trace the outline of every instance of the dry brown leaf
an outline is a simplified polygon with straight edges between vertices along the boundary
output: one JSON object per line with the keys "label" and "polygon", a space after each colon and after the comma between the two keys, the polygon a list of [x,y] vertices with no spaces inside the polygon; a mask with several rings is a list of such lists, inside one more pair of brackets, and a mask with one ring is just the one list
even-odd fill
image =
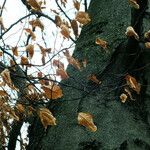
{"label": "dry brown leaf", "polygon": [[28,33],[29,33],[33,41],[34,40],[35,42],[36,37],[34,33],[31,29],[27,28],[23,29]]}
{"label": "dry brown leaf", "polygon": [[3,24],[3,19],[4,18],[0,17],[0,25],[3,31],[4,29],[5,31],[4,22]]}
{"label": "dry brown leaf", "polygon": [[10,71],[7,69],[5,69],[5,70],[1,72],[1,76],[4,82],[10,87],[13,85],[12,82],[10,75]]}
{"label": "dry brown leaf", "polygon": [[134,27],[128,26],[130,27],[127,27],[125,34],[129,37],[133,37],[137,40],[139,40],[139,36],[138,35],[133,28]]}
{"label": "dry brown leaf", "polygon": [[129,75],[125,75],[127,76],[125,78],[127,83],[130,87],[132,89],[135,91],[136,91],[137,94],[140,94],[141,87],[139,83],[137,82],[135,78]]}
{"label": "dry brown leaf", "polygon": [[55,18],[55,22],[56,26],[60,27],[62,23],[62,21],[60,17],[61,16],[56,15]]}
{"label": "dry brown leaf", "polygon": [[144,33],[144,38],[150,42],[150,30]]}
{"label": "dry brown leaf", "polygon": [[84,25],[88,24],[91,20],[88,13],[82,11],[78,11],[80,12],[77,12],[75,19],[80,23]]}
{"label": "dry brown leaf", "polygon": [[61,6],[62,4],[65,8],[66,6],[67,0],[60,0],[61,2]]}
{"label": "dry brown leaf", "polygon": [[19,112],[20,113],[24,113],[25,111],[25,109],[23,105],[21,104],[17,104],[16,107]]}
{"label": "dry brown leaf", "polygon": [[50,99],[57,99],[62,97],[63,95],[62,90],[58,85],[54,85],[50,86],[52,85],[45,86],[47,85],[43,85],[42,88],[44,91],[45,96]]}
{"label": "dry brown leaf", "polygon": [[46,130],[48,125],[54,126],[55,124],[56,126],[56,119],[52,114],[49,109],[45,108],[40,108],[38,112],[41,122]]}
{"label": "dry brown leaf", "polygon": [[23,55],[21,58],[21,65],[28,65],[29,63],[28,58],[24,57]]}
{"label": "dry brown leaf", "polygon": [[122,103],[125,103],[128,97],[126,94],[122,93],[120,96],[120,99]]}
{"label": "dry brown leaf", "polygon": [[80,64],[78,60],[77,60],[71,56],[68,50],[64,51],[66,52],[63,52],[67,59],[68,63],[75,67],[76,69],[81,70]]}
{"label": "dry brown leaf", "polygon": [[100,46],[104,49],[106,49],[108,44],[107,42],[99,38],[97,38],[95,42],[96,44]]}
{"label": "dry brown leaf", "polygon": [[34,45],[30,44],[26,46],[26,50],[29,54],[29,57],[31,60],[34,54]]}
{"label": "dry brown leaf", "polygon": [[64,38],[68,38],[69,40],[70,34],[69,28],[65,25],[63,24],[60,26],[61,30],[62,31],[60,31]]}
{"label": "dry brown leaf", "polygon": [[75,9],[78,11],[79,11],[80,7],[80,2],[79,2],[76,0],[73,1]]}
{"label": "dry brown leaf", "polygon": [[150,42],[146,42],[145,45],[146,48],[149,49],[150,49]]}
{"label": "dry brown leaf", "polygon": [[16,46],[14,47],[12,47],[12,49],[13,55],[18,56],[18,47]]}
{"label": "dry brown leaf", "polygon": [[77,37],[78,35],[78,25],[76,20],[72,20],[71,22],[71,26],[73,30],[75,36]]}
{"label": "dry brown leaf", "polygon": [[64,69],[64,65],[61,61],[54,59],[53,62],[53,66],[57,66],[56,67]]}
{"label": "dry brown leaf", "polygon": [[89,113],[81,112],[79,113],[78,114],[78,124],[79,124],[87,128],[91,131],[93,132],[97,131],[97,127],[95,125],[93,121],[93,116]]}
{"label": "dry brown leaf", "polygon": [[70,78],[69,77],[67,73],[64,69],[60,68],[59,67],[56,71],[56,75],[60,76],[62,80],[66,79]]}
{"label": "dry brown leaf", "polygon": [[129,4],[134,8],[136,9],[140,9],[140,7],[138,3],[136,2],[139,0],[128,0]]}
{"label": "dry brown leaf", "polygon": [[3,97],[8,96],[7,92],[3,90],[0,90],[0,97]]}
{"label": "dry brown leaf", "polygon": [[0,57],[3,56],[3,52],[1,50],[0,53]]}
{"label": "dry brown leaf", "polygon": [[41,19],[34,19],[36,20],[29,21],[29,24],[33,27],[31,28],[38,27],[43,31],[44,29],[44,24],[39,20]]}
{"label": "dry brown leaf", "polygon": [[88,76],[88,80],[90,80],[97,84],[101,84],[101,81],[98,80],[96,76],[97,75],[91,74],[93,75]]}
{"label": "dry brown leaf", "polygon": [[30,5],[33,10],[37,11],[41,11],[41,3],[40,3],[36,0],[27,0],[28,5]]}

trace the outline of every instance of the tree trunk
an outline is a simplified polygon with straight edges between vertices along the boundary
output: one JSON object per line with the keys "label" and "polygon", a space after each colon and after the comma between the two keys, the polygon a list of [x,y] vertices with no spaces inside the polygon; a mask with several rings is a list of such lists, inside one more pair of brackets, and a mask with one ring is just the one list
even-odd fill
{"label": "tree trunk", "polygon": [[[81,62],[85,59],[88,61],[87,67],[79,71],[69,65],[67,71],[70,76],[68,80],[62,82],[62,87],[64,95],[62,99],[50,103],[49,108],[57,119],[57,126],[49,127],[45,132],[42,126],[39,119],[35,119],[34,123],[29,127],[29,139],[30,137],[29,145],[27,149],[32,150],[82,150],[107,150],[111,149],[122,150],[128,149],[129,150],[146,150],[150,149],[150,88],[150,70],[149,63],[150,54],[149,50],[145,49],[143,45],[142,40],[138,41],[133,38],[126,39],[125,31],[128,26],[132,25],[141,38],[143,36],[143,32],[148,30],[148,21],[144,19],[145,11],[147,12],[148,0],[139,0],[140,8],[139,10],[131,9],[126,0],[122,1],[118,0],[92,0],[88,11],[91,17],[91,23],[85,26],[82,30],[80,37],[77,41],[76,48],[73,55],[76,58]],[[133,92],[131,93],[136,100],[135,101],[129,100],[124,104],[120,102],[119,97],[122,92],[123,92],[125,83],[125,77],[127,73],[135,77],[141,84],[141,91],[140,96]],[[94,122],[99,129],[95,132],[91,132],[77,123],[77,116],[79,112],[88,112],[94,115]],[[109,43],[107,51],[101,48],[95,44],[95,38],[100,38],[105,40]],[[86,78],[91,74],[94,74],[103,82],[99,85],[93,83]]]}

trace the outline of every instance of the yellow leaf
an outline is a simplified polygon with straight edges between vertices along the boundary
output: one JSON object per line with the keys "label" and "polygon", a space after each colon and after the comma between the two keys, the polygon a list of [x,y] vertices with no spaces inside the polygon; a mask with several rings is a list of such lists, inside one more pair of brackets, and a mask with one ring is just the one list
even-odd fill
{"label": "yellow leaf", "polygon": [[100,46],[104,49],[106,49],[108,44],[107,42],[99,38],[97,38],[95,42],[96,44]]}
{"label": "yellow leaf", "polygon": [[76,0],[74,0],[73,3],[74,3],[74,7],[75,7],[78,12],[80,8],[80,2],[79,2]]}
{"label": "yellow leaf", "polygon": [[60,17],[61,16],[56,15],[55,18],[55,22],[56,26],[60,27],[62,23],[62,21]]}
{"label": "yellow leaf", "polygon": [[140,91],[141,87],[139,83],[137,82],[135,78],[129,75],[125,75],[127,76],[125,78],[127,83],[130,87],[132,89],[138,93],[136,94],[140,94]]}
{"label": "yellow leaf", "polygon": [[128,0],[129,4],[134,8],[136,9],[140,9],[140,7],[138,3],[137,4],[137,0]]}
{"label": "yellow leaf", "polygon": [[45,96],[50,99],[57,99],[62,97],[63,95],[61,88],[57,85],[53,85],[55,84],[51,85],[46,85],[48,86],[44,85],[43,84],[42,88],[44,91]]}
{"label": "yellow leaf", "polygon": [[64,38],[68,38],[69,40],[70,34],[69,28],[65,25],[63,23],[60,27],[61,29],[61,34],[62,34]]}
{"label": "yellow leaf", "polygon": [[97,131],[97,127],[95,125],[93,121],[93,116],[89,113],[81,112],[79,113],[78,114],[78,124],[79,124],[87,128],[91,131],[93,132]]}
{"label": "yellow leaf", "polygon": [[120,96],[120,99],[122,103],[125,103],[127,99],[128,98],[126,94],[122,93]]}
{"label": "yellow leaf", "polygon": [[71,26],[73,30],[75,36],[78,36],[78,25],[76,20],[72,20],[71,22]]}
{"label": "yellow leaf", "polygon": [[55,124],[56,126],[56,119],[52,114],[49,109],[45,108],[40,108],[38,112],[41,122],[46,130],[48,125],[54,126]]}
{"label": "yellow leaf", "polygon": [[97,84],[101,84],[101,81],[98,80],[96,76],[96,75],[93,74],[89,76],[88,79],[89,80],[90,80]]}
{"label": "yellow leaf", "polygon": [[44,29],[44,24],[38,19],[34,19],[36,20],[29,21],[29,24],[33,27],[31,28],[38,27],[43,31]]}
{"label": "yellow leaf", "polygon": [[27,0],[28,5],[30,5],[32,9],[37,11],[41,11],[41,7],[40,3],[36,0]]}
{"label": "yellow leaf", "polygon": [[26,51],[28,51],[30,59],[32,59],[32,58],[34,54],[34,45],[30,44],[26,46]]}
{"label": "yellow leaf", "polygon": [[14,47],[12,47],[12,49],[13,55],[18,56],[18,47],[16,46]]}
{"label": "yellow leaf", "polygon": [[27,28],[24,29],[24,30],[31,35],[32,40],[35,40],[36,38],[35,34],[34,33],[31,29]]}
{"label": "yellow leaf", "polygon": [[88,13],[82,11],[78,11],[80,12],[77,12],[75,19],[80,23],[84,25],[88,24],[91,20]]}
{"label": "yellow leaf", "polygon": [[134,27],[128,26],[130,27],[127,27],[125,34],[129,37],[133,37],[137,40],[139,40],[139,36],[138,35],[133,28]]}

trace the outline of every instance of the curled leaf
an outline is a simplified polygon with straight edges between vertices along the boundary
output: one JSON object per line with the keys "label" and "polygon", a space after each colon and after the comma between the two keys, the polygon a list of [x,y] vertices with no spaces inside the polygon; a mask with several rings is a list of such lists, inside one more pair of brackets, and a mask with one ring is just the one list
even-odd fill
{"label": "curled leaf", "polygon": [[125,34],[129,37],[133,37],[137,40],[139,40],[139,36],[138,35],[133,28],[134,27],[128,26],[130,27],[127,27]]}
{"label": "curled leaf", "polygon": [[84,25],[88,24],[91,20],[88,13],[82,11],[78,11],[80,12],[77,12],[75,19],[80,23]]}
{"label": "curled leaf", "polygon": [[135,78],[129,75],[125,75],[127,76],[125,78],[127,83],[130,87],[132,89],[138,93],[136,94],[140,94],[140,91],[141,87],[139,83],[137,82]]}
{"label": "curled leaf", "polygon": [[97,38],[95,42],[96,44],[100,46],[104,49],[106,49],[108,44],[107,42],[99,38]]}
{"label": "curled leaf", "polygon": [[120,96],[120,99],[122,103],[125,103],[128,97],[126,94],[122,93]]}
{"label": "curled leaf", "polygon": [[45,108],[40,108],[38,112],[41,122],[46,130],[48,125],[54,126],[55,124],[56,126],[56,119],[52,114],[49,109]]}
{"label": "curled leaf", "polygon": [[138,3],[136,2],[139,0],[128,0],[129,4],[134,8],[136,9],[140,9],[140,7]]}
{"label": "curled leaf", "polygon": [[97,84],[101,84],[101,81],[98,80],[96,76],[97,75],[91,74],[93,75],[88,76],[88,80],[90,80]]}
{"label": "curled leaf", "polygon": [[93,132],[97,131],[97,127],[95,125],[93,121],[93,116],[89,113],[81,112],[79,113],[78,114],[78,124],[79,124],[87,128],[91,131]]}

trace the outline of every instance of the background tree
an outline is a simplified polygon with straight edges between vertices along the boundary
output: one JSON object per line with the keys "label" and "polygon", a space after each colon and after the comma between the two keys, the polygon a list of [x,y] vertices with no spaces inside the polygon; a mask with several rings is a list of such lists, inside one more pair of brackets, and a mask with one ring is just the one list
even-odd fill
{"label": "background tree", "polygon": [[[25,74],[19,75],[23,71],[18,67],[14,74],[12,69],[11,78],[16,88],[21,89],[25,84],[17,84],[17,81],[28,82],[32,81],[32,85],[40,81],[41,86],[44,91],[44,96],[39,94],[40,98],[35,102],[24,95],[29,95],[28,90],[25,86],[18,97],[22,100],[17,100],[21,105],[25,114],[31,111],[34,115],[32,116],[20,117],[20,112],[17,116],[10,112],[14,119],[19,120],[14,122],[9,134],[8,149],[15,149],[17,139],[23,122],[25,121],[31,123],[28,131],[29,143],[26,149],[42,149],[46,150],[51,149],[57,150],[72,149],[91,149],[95,150],[102,149],[150,149],[149,116],[150,111],[149,109],[150,103],[149,98],[150,91],[149,87],[150,83],[149,50],[149,23],[148,0],[137,0],[122,1],[116,0],[112,1],[98,0],[92,0],[88,10],[88,14],[84,13],[79,14],[80,10],[76,16],[76,20],[84,25],[81,33],[76,42],[76,47],[72,57],[65,48],[63,52],[70,64],[66,70],[67,75],[63,73],[67,79],[61,81],[59,87],[53,79],[39,73],[37,78],[33,78]],[[55,21],[56,25],[61,28],[61,33],[66,37],[71,37],[68,33],[63,30],[67,29],[67,25],[61,22],[59,17]],[[37,15],[37,17],[46,16],[39,9],[35,11],[31,8],[31,14]],[[60,69],[64,68],[62,64],[55,61],[54,65]],[[73,21],[64,12],[70,23]],[[53,100],[55,96],[61,99]],[[34,65],[29,63],[21,65]],[[45,108],[46,106],[52,113],[52,114]],[[22,79],[24,76],[24,80],[19,80],[19,76]],[[64,5],[67,1],[61,1]],[[55,126],[49,126],[49,124],[53,125],[58,124]],[[2,70],[6,67],[2,65]],[[16,107],[20,111],[21,107]],[[52,83],[53,87],[49,88]],[[58,7],[63,11],[62,7]],[[41,117],[43,109],[43,117]],[[56,1],[59,5],[59,1]]]}

